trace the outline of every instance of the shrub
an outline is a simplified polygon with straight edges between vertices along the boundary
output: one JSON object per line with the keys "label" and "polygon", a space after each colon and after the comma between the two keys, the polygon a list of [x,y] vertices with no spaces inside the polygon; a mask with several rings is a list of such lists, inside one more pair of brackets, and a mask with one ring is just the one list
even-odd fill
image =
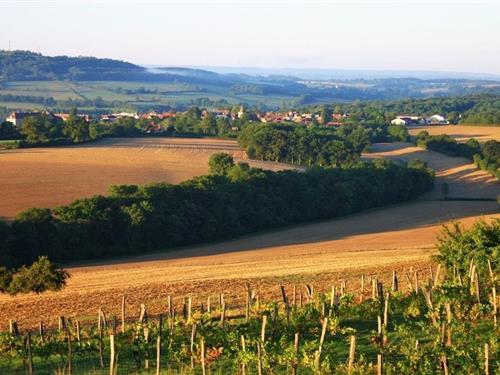
{"label": "shrub", "polygon": [[225,153],[217,153],[210,156],[208,164],[209,164],[209,170],[210,174],[219,175],[223,176],[227,174],[230,169],[234,166],[234,159],[229,155]]}
{"label": "shrub", "polygon": [[59,268],[46,257],[42,256],[29,267],[24,266],[20,268],[18,272],[14,273],[7,289],[8,293],[14,295],[20,293],[34,292],[38,294],[42,293],[48,290],[53,291],[58,291],[64,287],[69,276],[67,272]]}
{"label": "shrub", "polygon": [[480,275],[485,277],[489,274],[488,267],[488,260],[490,260],[495,273],[500,272],[500,263],[497,261],[500,257],[500,219],[494,219],[489,223],[482,221],[477,221],[470,229],[464,230],[457,221],[450,226],[452,227],[445,226],[441,234],[438,238],[438,249],[439,253],[435,258],[441,263],[447,267],[450,272],[455,267],[463,274],[468,271],[471,260],[474,260]]}

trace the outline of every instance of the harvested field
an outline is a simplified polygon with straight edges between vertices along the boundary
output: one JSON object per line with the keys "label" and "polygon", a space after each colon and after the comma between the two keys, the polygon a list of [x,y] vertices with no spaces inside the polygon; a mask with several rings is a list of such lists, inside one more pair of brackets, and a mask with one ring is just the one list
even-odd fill
{"label": "harvested field", "polygon": [[500,140],[500,126],[478,126],[456,125],[448,125],[444,126],[440,125],[435,125],[433,126],[426,126],[410,127],[408,128],[410,135],[415,136],[422,130],[428,131],[430,135],[434,135],[447,134],[454,138],[460,142],[464,142],[471,138],[474,138],[481,142],[485,142],[492,139],[496,140]]}
{"label": "harvested field", "polygon": [[[0,152],[0,219],[11,219],[20,212],[31,207],[53,207],[69,203],[77,199],[107,192],[109,186],[113,184],[144,184],[154,182],[177,183],[208,172],[208,159],[211,154],[218,152],[226,152],[232,154],[238,162],[246,159],[245,153],[240,149],[235,141],[229,140],[207,139],[148,138],[122,139],[103,139],[98,142],[79,146],[12,150]],[[285,164],[247,161],[252,165],[273,170],[291,168]]]}
{"label": "harvested field", "polygon": [[402,270],[412,266],[424,270],[434,249],[435,240],[442,224],[458,218],[466,225],[470,225],[479,217],[500,218],[496,201],[439,201],[439,182],[446,181],[451,185],[450,195],[459,194],[471,198],[495,198],[500,189],[500,185],[485,173],[474,169],[466,159],[454,158],[416,148],[406,143],[375,145],[373,154],[366,157],[387,157],[405,159],[417,156],[427,161],[437,172],[438,180],[435,190],[418,200],[409,203],[362,213],[339,219],[282,229],[218,243],[109,261],[75,264],[68,268],[72,276],[66,289],[59,293],[49,293],[39,296],[31,295],[15,297],[1,296],[0,328],[5,328],[9,318],[19,320],[21,327],[35,324],[41,318],[53,324],[57,315],[73,316],[77,313],[84,316],[93,316],[100,305],[112,314],[118,313],[121,294],[127,294],[132,316],[137,315],[140,303],[146,302],[153,313],[164,311],[166,294],[171,294],[178,299],[191,293],[197,302],[201,302],[200,297],[221,292],[230,298],[243,295],[245,282],[249,281],[264,297],[279,293],[277,285],[281,283],[289,285],[312,281],[321,289],[338,279],[347,279],[350,286],[357,287],[360,273],[379,274],[389,272],[394,268]]}

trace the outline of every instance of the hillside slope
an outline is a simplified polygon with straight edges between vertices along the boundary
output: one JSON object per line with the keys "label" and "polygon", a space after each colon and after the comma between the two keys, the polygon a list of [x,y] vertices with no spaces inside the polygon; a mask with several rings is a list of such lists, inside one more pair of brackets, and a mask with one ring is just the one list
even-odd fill
{"label": "hillside slope", "polygon": [[[500,217],[497,203],[493,201],[446,201],[436,200],[439,190],[438,184],[434,192],[414,202],[362,213],[340,219],[292,227],[233,240],[188,248],[172,252],[163,252],[113,260],[75,265],[68,268],[71,278],[66,289],[58,294],[50,293],[40,296],[0,297],[5,315],[0,314],[0,325],[6,326],[10,317],[34,325],[39,320],[54,321],[55,315],[92,314],[101,306],[106,306],[110,313],[119,313],[120,297],[125,292],[132,309],[139,311],[139,304],[147,301],[151,313],[163,311],[167,292],[178,298],[190,294],[196,295],[223,292],[228,296],[235,296],[243,290],[246,281],[263,286],[265,292],[284,280],[289,283],[316,278],[322,275],[345,279],[363,272],[375,274],[397,268],[422,266],[428,262],[442,224],[456,218],[469,225],[480,217]],[[467,161],[423,150],[416,150],[409,144],[376,145],[376,157],[407,158],[419,151],[418,156],[427,161],[437,172],[438,181],[446,181],[463,196],[494,197],[500,188],[500,184],[481,171],[455,172],[470,166]]]}

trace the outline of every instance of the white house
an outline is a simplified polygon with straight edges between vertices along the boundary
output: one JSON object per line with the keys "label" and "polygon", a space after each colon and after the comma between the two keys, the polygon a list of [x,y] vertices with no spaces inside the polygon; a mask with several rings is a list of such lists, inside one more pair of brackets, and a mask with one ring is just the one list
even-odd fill
{"label": "white house", "polygon": [[426,118],[426,123],[428,124],[441,125],[445,124],[449,124],[449,120],[448,122],[445,117],[444,117],[440,115],[436,114]]}
{"label": "white house", "polygon": [[409,124],[408,120],[407,119],[398,117],[399,118],[396,118],[391,121],[391,125],[405,125]]}

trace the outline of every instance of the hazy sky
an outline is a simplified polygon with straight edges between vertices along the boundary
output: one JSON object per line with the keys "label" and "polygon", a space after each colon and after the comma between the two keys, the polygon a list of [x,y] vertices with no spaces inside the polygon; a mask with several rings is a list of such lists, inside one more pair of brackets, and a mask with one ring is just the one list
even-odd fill
{"label": "hazy sky", "polygon": [[8,49],[10,40],[11,49],[28,49],[51,55],[89,55],[122,59],[140,64],[236,66],[290,68],[329,68],[463,71],[500,74],[500,1],[432,1],[428,0],[412,1],[341,1],[315,0],[309,1],[249,0],[121,1],[46,1],[0,0],[0,49]]}

